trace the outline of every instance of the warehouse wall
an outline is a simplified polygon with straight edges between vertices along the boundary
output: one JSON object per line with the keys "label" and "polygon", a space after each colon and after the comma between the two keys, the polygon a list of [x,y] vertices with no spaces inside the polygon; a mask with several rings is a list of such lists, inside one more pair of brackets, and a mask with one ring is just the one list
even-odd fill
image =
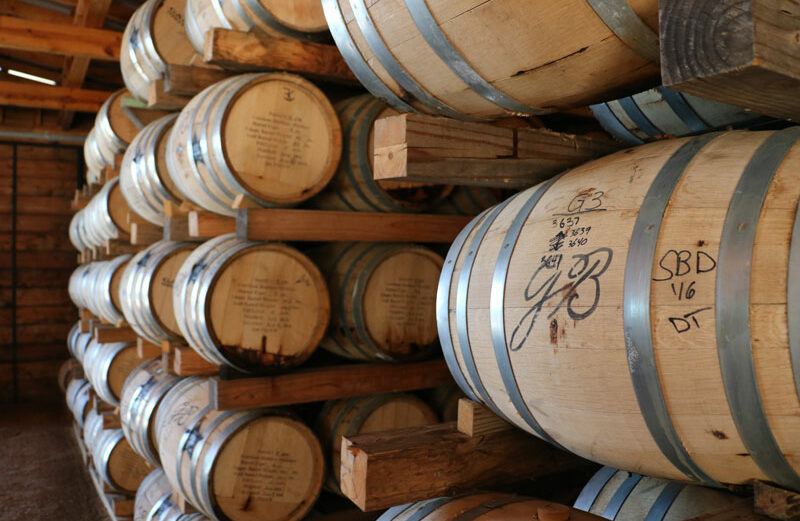
{"label": "warehouse wall", "polygon": [[70,327],[78,319],[75,309],[70,303],[67,291],[68,277],[76,265],[76,254],[68,239],[68,224],[71,217],[70,202],[74,194],[78,173],[82,168],[82,154],[79,148],[0,143],[0,404],[15,401],[52,401],[61,399],[56,380],[57,367],[68,355],[65,339]]}

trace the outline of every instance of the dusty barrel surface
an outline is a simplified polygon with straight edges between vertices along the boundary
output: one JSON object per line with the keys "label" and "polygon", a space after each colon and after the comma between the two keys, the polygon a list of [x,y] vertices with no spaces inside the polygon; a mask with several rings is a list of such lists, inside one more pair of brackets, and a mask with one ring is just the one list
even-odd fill
{"label": "dusty barrel surface", "polygon": [[328,291],[323,277],[318,268],[301,252],[283,244],[240,240],[231,234],[217,237],[200,245],[186,258],[175,279],[173,290],[173,306],[177,323],[184,338],[204,358],[214,364],[227,365],[244,372],[293,367],[305,361],[315,350],[325,333],[330,313]]}
{"label": "dusty barrel surface", "polygon": [[336,104],[336,110],[342,129],[342,157],[335,174],[324,191],[312,200],[311,204],[322,209],[383,212],[422,212],[432,210],[453,190],[452,186],[391,181],[375,180],[373,175],[374,123],[378,118],[398,114],[384,102],[369,95],[363,95],[344,100]]}
{"label": "dusty barrel surface", "polygon": [[342,437],[352,435],[433,424],[437,422],[436,414],[425,402],[410,394],[393,393],[326,402],[318,419],[316,429],[329,458],[329,474],[326,484],[327,488],[338,493],[340,489],[340,469]]}
{"label": "dusty barrel surface", "polygon": [[187,0],[184,15],[186,33],[195,50],[202,55],[207,32],[214,28],[232,29],[243,31],[257,30],[276,37],[312,40],[323,40],[328,35],[326,22],[320,2],[313,0],[296,0],[289,2],[282,0],[235,0],[231,1],[213,0]]}
{"label": "dusty barrel surface", "polygon": [[133,450],[153,465],[159,465],[157,439],[155,428],[155,418],[162,399],[169,390],[178,382],[180,378],[165,371],[161,359],[157,358],[144,362],[131,372],[124,382],[120,398],[119,412],[121,427]]}
{"label": "dusty barrel surface", "polygon": [[133,140],[125,152],[120,168],[120,187],[125,200],[133,211],[150,222],[159,226],[164,226],[164,205],[167,200],[179,206],[184,197],[172,181],[167,170],[166,161],[166,146],[169,134],[177,116],[172,114],[158,119],[145,126]]}
{"label": "dusty barrel surface", "polygon": [[169,173],[178,189],[195,204],[215,213],[234,215],[233,203],[237,195],[243,194],[262,206],[293,205],[310,198],[325,186],[335,171],[341,154],[341,129],[333,107],[325,96],[316,86],[298,76],[281,73],[239,75],[220,81],[196,95],[182,110],[175,123],[168,139],[166,157]]}
{"label": "dusty barrel surface", "polygon": [[165,502],[169,501],[172,491],[170,484],[162,470],[157,468],[144,478],[136,492],[134,504],[134,510],[133,517],[134,521],[153,521],[153,516]]}
{"label": "dusty barrel surface", "polygon": [[719,489],[695,486],[644,476],[607,467],[603,467],[589,480],[572,507],[606,518],[621,521],[682,521],[696,518],[705,514],[734,508],[741,503],[747,513],[751,508],[752,499],[739,497]]}
{"label": "dusty barrel surface", "polygon": [[128,376],[140,363],[135,343],[99,343],[92,339],[87,346],[83,359],[83,363],[87,378],[91,383],[96,395],[108,404],[118,406],[124,382]]}
{"label": "dusty barrel surface", "polygon": [[320,444],[309,428],[299,421],[283,413],[266,410],[232,411],[216,411],[209,404],[209,379],[191,377],[179,381],[164,397],[156,417],[156,429],[160,458],[164,471],[174,490],[180,493],[199,511],[214,519],[237,521],[293,521],[301,519],[312,507],[322,486],[325,464]]}
{"label": "dusty barrel surface", "polygon": [[120,52],[120,67],[126,87],[134,97],[144,101],[148,100],[150,84],[156,80],[162,79],[169,64],[189,65],[196,55],[185,33],[183,15],[186,0],[146,0],[132,15],[123,34]]}
{"label": "dusty barrel surface", "polygon": [[331,294],[331,323],[321,345],[327,350],[350,359],[397,361],[420,359],[430,355],[438,348],[435,314],[436,291],[443,260],[438,254],[422,246],[407,244],[390,245],[375,243],[334,243],[313,251],[312,255],[325,275]]}
{"label": "dusty barrel surface", "polygon": [[116,491],[131,493],[135,492],[144,478],[149,474],[152,468],[147,462],[132,450],[128,442],[123,435],[121,429],[110,429],[108,430],[101,430],[92,438],[92,446],[88,447],[92,455],[93,464],[103,482]]}
{"label": "dusty barrel surface", "polygon": [[403,112],[420,111],[454,117],[498,117],[510,114],[537,114],[586,105],[618,96],[621,89],[642,89],[657,83],[659,75],[658,4],[656,0],[641,1],[630,5],[626,2],[524,0],[458,1],[389,0],[365,1],[323,0],[323,8],[332,34],[344,58],[359,80],[377,97],[384,99]]}
{"label": "dusty barrel surface", "polygon": [[547,501],[516,495],[487,492],[449,498],[438,498],[389,508],[377,521],[459,521],[463,520],[478,521],[528,521],[532,520],[551,521],[571,520],[576,521],[598,521],[603,518],[585,512]]}
{"label": "dusty barrel surface", "polygon": [[135,254],[127,265],[121,277],[119,291],[121,308],[126,320],[138,335],[157,345],[166,340],[178,340],[181,336],[173,306],[173,287],[175,279],[181,267],[195,246],[191,243],[168,241],[159,241]]}
{"label": "dusty barrel surface", "polygon": [[795,128],[777,132],[729,132],[649,144],[593,161],[521,193],[475,219],[455,241],[446,259],[436,305],[440,338],[452,374],[464,391],[519,427],[592,460],[652,476],[706,482],[743,483],[753,479],[769,479],[789,488],[800,489],[797,464],[800,440],[792,434],[799,409],[800,337],[791,319],[799,305],[793,289],[797,281],[795,221],[800,193],[800,131]]}
{"label": "dusty barrel surface", "polygon": [[742,108],[716,102],[660,86],[631,96],[591,106],[591,110],[602,126],[620,142],[630,145],[638,145],[666,136],[682,136],[697,134],[731,126],[741,126],[764,117],[759,114]]}

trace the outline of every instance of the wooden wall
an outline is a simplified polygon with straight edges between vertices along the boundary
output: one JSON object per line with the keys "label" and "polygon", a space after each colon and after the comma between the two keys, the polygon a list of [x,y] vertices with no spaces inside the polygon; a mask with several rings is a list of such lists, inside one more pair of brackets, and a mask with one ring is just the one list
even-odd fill
{"label": "wooden wall", "polygon": [[[68,240],[68,225],[71,217],[70,202],[74,194],[79,171],[82,167],[82,153],[79,148],[0,143],[0,403],[19,401],[50,401],[62,399],[56,381],[57,366],[69,356],[65,341],[68,331],[77,319],[77,312],[68,297],[67,286],[69,275],[76,266],[76,252]],[[16,270],[12,253],[16,249]],[[12,225],[16,220],[16,237]],[[13,212],[16,201],[16,219]]]}

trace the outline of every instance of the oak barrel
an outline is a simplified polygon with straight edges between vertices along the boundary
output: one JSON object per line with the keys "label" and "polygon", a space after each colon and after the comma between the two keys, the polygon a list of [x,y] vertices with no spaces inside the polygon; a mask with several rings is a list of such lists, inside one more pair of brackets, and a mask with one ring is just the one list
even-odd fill
{"label": "oak barrel", "polygon": [[280,73],[238,75],[221,81],[200,92],[183,109],[175,122],[167,143],[166,159],[169,173],[178,189],[193,203],[207,210],[226,215],[236,215],[232,205],[237,195],[243,194],[262,206],[293,205],[312,197],[326,185],[336,169],[341,153],[341,131],[334,109],[323,93],[311,83],[295,75]]}
{"label": "oak barrel", "polygon": [[484,492],[450,498],[439,498],[393,507],[380,516],[377,521],[529,521],[533,520],[546,521],[601,521],[600,517],[552,502],[517,495],[489,492]]}
{"label": "oak barrel", "polygon": [[197,57],[185,32],[183,16],[186,0],[146,0],[132,15],[123,34],[120,52],[120,67],[124,83],[133,96],[143,101],[148,101],[150,84],[164,77],[168,65],[189,65]]}
{"label": "oak barrel", "polygon": [[133,521],[153,521],[154,515],[165,502],[169,501],[172,491],[171,487],[164,473],[160,468],[157,468],[144,478],[136,492],[134,504]]}
{"label": "oak barrel", "polygon": [[59,367],[58,376],[57,375],[59,387],[61,391],[66,393],[67,387],[72,380],[78,378],[84,378],[84,375],[82,367],[78,361],[74,359],[69,359],[63,361]]}
{"label": "oak barrel", "polygon": [[81,378],[75,378],[69,383],[65,394],[67,405],[72,413],[75,420],[79,426],[83,427],[85,420],[90,408],[91,385],[88,380]]}
{"label": "oak barrel", "polygon": [[70,242],[75,248],[77,250],[81,252],[90,247],[90,245],[86,237],[84,227],[85,225],[83,221],[84,215],[83,210],[78,210],[71,219],[68,230]]}
{"label": "oak barrel", "polygon": [[68,292],[73,303],[79,308],[89,309],[92,304],[94,288],[102,265],[100,262],[92,262],[80,265],[71,273],[68,285]]}
{"label": "oak barrel", "polygon": [[100,343],[92,339],[87,346],[83,361],[85,373],[97,396],[105,402],[114,406],[118,406],[124,382],[127,377],[141,361],[138,356],[136,344],[119,342],[111,343]]}
{"label": "oak barrel", "polygon": [[408,244],[350,243],[330,243],[311,254],[325,275],[331,295],[331,323],[321,345],[327,350],[344,357],[359,360],[405,361],[424,358],[439,350],[435,318],[435,307],[437,284],[443,262],[439,255],[425,247]]}
{"label": "oak barrel", "polygon": [[329,472],[325,487],[340,494],[340,469],[342,438],[347,436],[395,429],[428,425],[438,422],[436,414],[426,403],[411,394],[391,393],[326,402],[318,418],[316,430],[328,456]]}
{"label": "oak barrel", "polygon": [[453,117],[468,116],[490,118],[513,114],[538,114],[582,106],[619,97],[621,90],[632,93],[655,84],[659,79],[658,0],[605,2],[596,0],[471,0],[467,1],[441,0],[434,2],[422,0],[323,0],[323,8],[332,34],[344,58],[359,80],[377,97],[384,99],[403,113],[417,111]]}
{"label": "oak barrel", "polygon": [[81,321],[79,320],[73,325],[68,333],[67,338],[67,345],[69,352],[72,357],[77,359],[76,350],[77,341],[78,337],[81,333],[80,329],[81,327]]}
{"label": "oak barrel", "polygon": [[312,205],[321,209],[351,211],[396,212],[421,212],[433,210],[454,188],[447,185],[432,185],[406,182],[375,180],[373,176],[374,122],[381,117],[398,114],[382,101],[369,95],[362,95],[344,100],[336,104],[336,109],[342,129],[343,140],[342,158],[334,176],[324,191],[311,201]]}
{"label": "oak barrel", "polygon": [[603,518],[618,521],[680,521],[701,518],[705,514],[732,509],[741,504],[748,515],[752,512],[752,499],[739,497],[720,489],[696,486],[644,476],[603,466],[587,483],[572,508],[592,513]]}
{"label": "oak barrel", "polygon": [[100,191],[95,194],[83,210],[83,228],[86,238],[85,242],[88,246],[95,247],[103,246],[106,240],[119,238],[121,233],[130,234],[130,225],[127,215],[130,210],[123,196],[119,183],[119,178],[113,178],[103,185]]}
{"label": "oak barrel", "polygon": [[218,365],[226,365],[243,372],[256,372],[266,369],[288,368],[302,363],[313,353],[324,335],[330,313],[328,290],[319,269],[301,252],[282,244],[241,240],[232,234],[217,237],[200,245],[185,260],[175,278],[173,290],[173,306],[177,323],[184,338],[205,360]]}
{"label": "oak barrel", "polygon": [[195,246],[191,243],[170,241],[159,241],[138,252],[129,262],[122,275],[119,287],[120,304],[126,321],[137,334],[151,342],[160,345],[163,340],[178,340],[181,336],[173,306],[172,292],[175,279],[181,267]]}
{"label": "oak barrel", "polygon": [[87,414],[83,427],[83,439],[86,447],[92,447],[95,445],[95,441],[103,429],[103,416],[92,406]]}
{"label": "oak barrel", "polygon": [[130,208],[137,214],[157,226],[165,226],[164,204],[168,201],[180,206],[183,196],[173,182],[167,170],[166,161],[166,147],[168,137],[177,116],[172,114],[158,119],[146,125],[130,144],[123,157],[120,168],[120,187],[123,195]]}
{"label": "oak barrel", "polygon": [[703,133],[716,129],[732,126],[741,126],[764,117],[747,109],[729,105],[682,93],[660,86],[631,96],[591,106],[592,112],[603,127],[620,142],[629,145],[638,145],[667,136],[684,136]]}
{"label": "oak barrel", "polygon": [[325,465],[320,444],[309,428],[291,416],[271,410],[217,411],[209,403],[209,378],[191,377],[179,381],[165,396],[156,415],[156,429],[160,459],[165,473],[174,490],[186,498],[197,510],[214,519],[237,521],[292,521],[301,519],[312,506],[322,486]]}
{"label": "oak barrel", "polygon": [[96,277],[92,295],[88,300],[93,300],[94,305],[89,307],[96,316],[111,324],[116,324],[124,318],[121,313],[119,293],[122,275],[132,256],[128,254],[124,254],[107,261],[102,262]]}
{"label": "oak barrel", "polygon": [[129,493],[135,493],[143,479],[149,474],[152,468],[148,463],[132,450],[121,429],[109,429],[107,430],[100,430],[92,440],[92,446],[88,447],[91,454],[93,464],[103,482],[107,484],[114,491]]}
{"label": "oak barrel", "polygon": [[645,475],[713,484],[769,480],[800,491],[800,439],[794,435],[800,408],[800,339],[794,318],[797,308],[797,207],[800,200],[800,127],[776,132],[728,132],[653,143],[595,160],[525,191],[473,220],[453,243],[443,269],[437,301],[437,316],[444,355],[457,382],[472,399],[482,402],[515,425],[589,459]]}
{"label": "oak barrel", "polygon": [[157,440],[155,429],[155,418],[162,399],[169,390],[179,381],[178,377],[167,372],[160,357],[144,362],[132,371],[124,382],[120,398],[119,412],[122,430],[134,451],[153,465],[159,466]]}
{"label": "oak barrel", "polygon": [[275,37],[311,40],[324,40],[328,34],[326,21],[319,0],[294,0],[290,2],[283,0],[187,0],[184,15],[186,33],[197,54],[203,55],[206,33],[213,28],[231,29],[241,31],[256,30]]}

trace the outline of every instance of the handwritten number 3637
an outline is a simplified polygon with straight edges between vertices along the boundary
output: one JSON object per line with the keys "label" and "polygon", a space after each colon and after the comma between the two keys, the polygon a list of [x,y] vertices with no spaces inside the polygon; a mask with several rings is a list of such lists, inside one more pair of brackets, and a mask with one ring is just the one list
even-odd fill
{"label": "handwritten number 3637", "polygon": [[[549,320],[565,305],[570,318],[574,320],[583,320],[592,314],[597,307],[601,293],[600,278],[607,270],[613,258],[613,250],[603,247],[586,254],[578,254],[571,256],[575,261],[566,274],[567,282],[559,286],[564,271],[553,267],[552,263],[542,262],[535,271],[525,289],[524,298],[526,302],[532,302],[532,306],[521,318],[511,334],[509,347],[513,352],[521,349],[527,341],[537,321],[544,305],[553,299],[561,297],[548,316]],[[575,308],[577,304],[589,305],[584,311],[579,312]]]}

